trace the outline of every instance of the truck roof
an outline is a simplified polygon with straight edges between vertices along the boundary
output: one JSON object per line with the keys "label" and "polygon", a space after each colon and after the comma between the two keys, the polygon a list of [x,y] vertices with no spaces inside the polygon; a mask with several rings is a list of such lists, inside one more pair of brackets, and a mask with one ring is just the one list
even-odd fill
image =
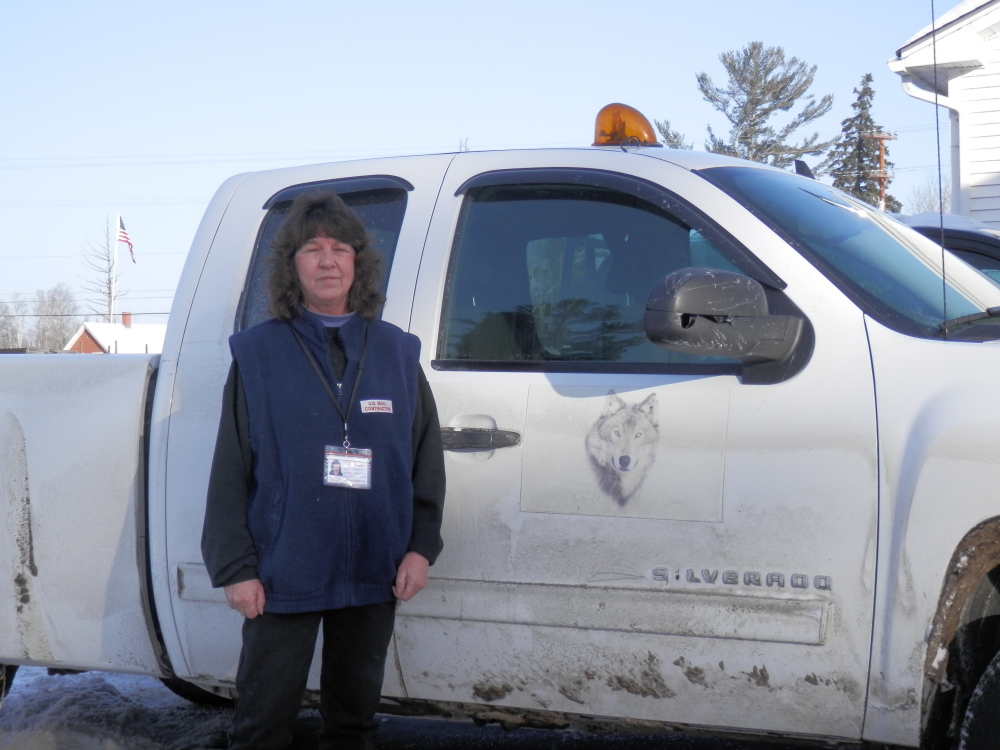
{"label": "truck roof", "polygon": [[432,159],[450,155],[459,156],[466,154],[473,156],[478,154],[515,153],[531,152],[536,154],[577,152],[586,153],[601,151],[620,154],[623,158],[646,157],[662,160],[688,170],[698,170],[712,167],[737,166],[769,170],[782,171],[765,164],[703,151],[676,149],[664,147],[646,146],[630,148],[626,150],[618,146],[583,146],[552,148],[522,148],[474,150],[466,152],[442,152],[422,154],[403,154],[392,156],[381,156],[330,162],[319,162],[245,173],[234,177],[244,177],[251,174],[290,172],[308,167],[331,163],[345,164],[360,163],[391,162],[401,160],[413,160]]}

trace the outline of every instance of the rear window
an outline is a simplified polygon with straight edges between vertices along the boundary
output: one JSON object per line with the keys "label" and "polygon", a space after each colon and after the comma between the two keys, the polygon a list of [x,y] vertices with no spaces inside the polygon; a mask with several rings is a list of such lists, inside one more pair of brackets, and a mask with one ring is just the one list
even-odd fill
{"label": "rear window", "polygon": [[[338,193],[342,200],[357,212],[372,240],[373,247],[381,254],[383,261],[382,290],[385,294],[405,210],[407,193],[404,189],[386,188],[380,189]],[[254,250],[253,258],[244,294],[244,301],[237,322],[236,330],[243,330],[266,320],[269,316],[266,286],[268,270],[268,259],[273,252],[271,242],[286,216],[292,201],[286,200],[273,205],[263,221]]]}

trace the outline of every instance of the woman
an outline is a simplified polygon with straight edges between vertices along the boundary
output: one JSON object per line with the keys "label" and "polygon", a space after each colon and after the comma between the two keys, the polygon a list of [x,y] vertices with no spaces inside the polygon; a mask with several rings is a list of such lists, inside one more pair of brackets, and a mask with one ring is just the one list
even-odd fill
{"label": "woman", "polygon": [[[230,737],[230,748],[277,748],[289,745],[297,711],[302,701],[318,628],[323,625],[324,641],[321,683],[322,747],[374,748],[377,709],[396,600],[408,600],[426,585],[427,568],[441,551],[440,525],[444,494],[444,473],[439,424],[432,395],[419,365],[419,340],[377,317],[385,298],[379,290],[380,257],[371,246],[360,219],[333,193],[299,195],[275,238],[268,285],[271,320],[230,337],[233,362],[223,395],[223,408],[209,488],[201,549],[214,586],[223,586],[229,605],[244,616],[242,653],[237,678],[238,701]],[[324,469],[335,460],[345,477],[332,478]]]}

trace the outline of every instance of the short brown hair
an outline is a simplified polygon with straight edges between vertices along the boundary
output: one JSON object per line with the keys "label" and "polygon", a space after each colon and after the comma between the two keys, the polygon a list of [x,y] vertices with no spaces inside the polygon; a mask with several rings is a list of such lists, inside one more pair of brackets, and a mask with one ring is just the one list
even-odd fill
{"label": "short brown hair", "polygon": [[325,236],[350,245],[355,251],[355,278],[348,295],[348,308],[369,321],[377,317],[385,301],[381,288],[382,259],[379,253],[372,247],[367,233],[360,218],[340,197],[328,190],[300,194],[292,204],[286,218],[278,230],[272,242],[273,252],[269,259],[269,271],[267,288],[270,314],[280,320],[291,320],[299,315],[304,302],[295,267],[295,255],[305,243],[317,236]]}

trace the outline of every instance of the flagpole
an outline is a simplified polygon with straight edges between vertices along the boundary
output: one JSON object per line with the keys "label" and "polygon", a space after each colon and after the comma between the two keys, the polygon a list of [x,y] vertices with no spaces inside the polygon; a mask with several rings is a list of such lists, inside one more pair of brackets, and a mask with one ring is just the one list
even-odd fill
{"label": "flagpole", "polygon": [[114,323],[114,312],[116,291],[117,271],[117,254],[119,239],[120,213],[116,211],[116,219],[113,228],[113,256],[112,273],[110,286],[111,292],[111,297],[109,306],[110,314],[110,323]]}

